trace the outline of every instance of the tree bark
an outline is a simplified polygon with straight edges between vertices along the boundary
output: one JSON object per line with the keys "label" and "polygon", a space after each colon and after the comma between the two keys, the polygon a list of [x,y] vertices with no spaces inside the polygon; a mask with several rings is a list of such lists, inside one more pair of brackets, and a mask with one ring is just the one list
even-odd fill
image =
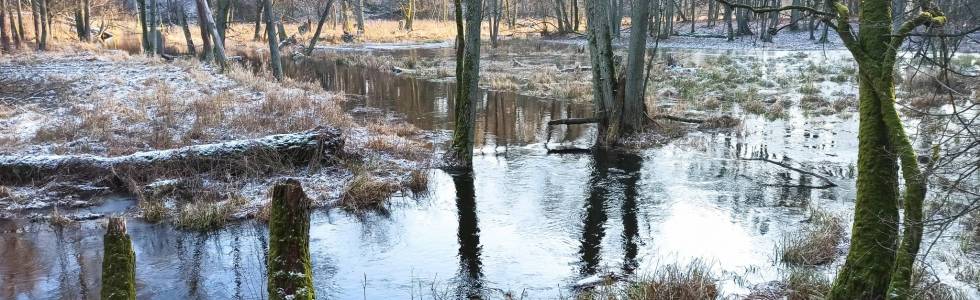
{"label": "tree bark", "polygon": [[[837,0],[831,4],[837,13],[837,32],[858,63],[859,71],[859,139],[857,197],[851,243],[847,259],[837,276],[829,296],[830,299],[861,299],[908,298],[914,264],[922,238],[922,212],[926,189],[925,179],[918,165],[917,158],[895,108],[895,89],[894,72],[898,52],[909,32],[921,25],[943,26],[947,19],[926,0],[921,6],[930,10],[920,12],[917,18],[906,22],[894,33],[891,26],[880,26],[892,23],[891,2],[887,0],[862,1],[858,34],[855,39],[848,23],[849,9]],[[904,224],[900,245],[898,239],[898,195],[898,164],[899,160],[906,189],[904,196]]]}
{"label": "tree bark", "polygon": [[6,0],[0,0],[0,52],[10,52],[11,50],[10,39],[8,35],[8,31],[6,23]]}
{"label": "tree bark", "polygon": [[275,78],[280,81],[283,79],[283,73],[280,54],[278,44],[279,44],[279,40],[274,30],[274,21],[272,13],[272,0],[263,0],[264,10],[264,17],[266,21],[266,26],[270,51],[270,67]]}
{"label": "tree bark", "polygon": [[308,47],[306,53],[307,55],[311,55],[320,36],[322,31],[322,28],[326,20],[328,15],[329,15],[331,6],[332,6],[333,0],[328,0],[321,14],[320,14],[316,29]]}
{"label": "tree bark", "polygon": [[607,9],[608,1],[602,0],[598,1],[587,1],[587,19],[588,38],[593,76],[593,102],[594,116],[599,122],[596,146],[602,148],[609,146],[618,139],[618,115],[619,109],[615,103],[616,92],[615,88],[615,71],[613,63],[613,50],[611,44],[610,22],[608,22],[609,14]]}
{"label": "tree bark", "polygon": [[269,299],[315,299],[309,242],[311,200],[304,193],[300,183],[294,179],[284,179],[273,187],[270,205],[269,230],[269,251],[267,264],[268,290]]}
{"label": "tree bark", "polygon": [[641,130],[646,117],[644,74],[643,70],[646,56],[646,42],[649,17],[649,0],[634,0],[631,18],[633,21],[629,44],[626,71],[625,93],[622,114],[622,131],[627,134]]}
{"label": "tree bark", "polygon": [[180,21],[181,25],[185,38],[186,43],[187,45],[188,53],[193,56],[196,56],[196,49],[193,41],[192,36],[187,19],[186,10],[183,4],[180,4],[179,7]]}
{"label": "tree bark", "polygon": [[262,0],[258,0],[256,11],[255,23],[254,30],[253,41],[261,41],[261,23],[263,12],[264,5],[261,3],[265,2]]}
{"label": "tree bark", "polygon": [[203,14],[206,27],[201,29],[206,28],[211,39],[214,55],[220,67],[224,69],[227,60],[224,51],[223,43],[217,30],[214,19],[209,8],[206,0],[196,0],[198,4],[198,8],[200,9],[199,14]]}
{"label": "tree bark", "polygon": [[[452,146],[447,158],[448,164],[456,168],[465,169],[472,169],[474,126],[476,111],[475,103],[480,95],[479,87],[480,37],[482,13],[481,0],[457,0],[457,29],[464,27],[461,20],[465,19],[465,32],[458,32],[457,40],[464,42],[457,45],[458,64],[457,69],[457,95],[455,101],[454,130]],[[461,5],[465,4],[465,17]]]}
{"label": "tree bark", "polygon": [[40,36],[38,40],[38,50],[45,51],[47,47],[46,46],[49,28],[47,2],[46,0],[34,0],[38,3],[40,20],[38,21],[40,26],[41,32]]}
{"label": "tree bark", "polygon": [[360,35],[364,34],[365,29],[364,20],[364,11],[363,13],[364,0],[355,0],[354,10],[355,8],[355,15],[357,31],[357,34]]}
{"label": "tree bark", "polygon": [[107,228],[103,242],[102,280],[101,295],[101,299],[124,300],[136,300],[136,280],[135,275],[136,261],[130,237],[127,232],[125,219],[121,217],[113,217],[109,219]]}
{"label": "tree bark", "polygon": [[207,5],[206,1],[195,0],[198,18],[199,29],[202,41],[202,59],[209,62],[213,57],[215,52],[212,47],[207,15],[210,14],[210,10]]}

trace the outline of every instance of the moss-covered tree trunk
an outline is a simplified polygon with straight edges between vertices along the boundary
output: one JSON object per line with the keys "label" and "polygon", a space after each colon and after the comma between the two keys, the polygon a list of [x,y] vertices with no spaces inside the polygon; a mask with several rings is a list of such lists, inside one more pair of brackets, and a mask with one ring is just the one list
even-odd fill
{"label": "moss-covered tree trunk", "polygon": [[136,299],[135,258],[135,254],[132,248],[131,241],[126,229],[125,219],[118,217],[113,217],[109,219],[106,233],[104,237],[104,250],[102,266],[102,278],[101,299],[124,300]]}
{"label": "moss-covered tree trunk", "polygon": [[[922,11],[918,17],[905,23],[898,31],[893,33],[890,24],[892,20],[890,0],[864,0],[861,4],[860,26],[859,35],[855,37],[848,24],[849,12],[848,7],[837,0],[832,4],[837,14],[837,31],[859,65],[859,111],[860,115],[857,196],[851,246],[845,263],[838,274],[829,297],[833,299],[866,299],[907,298],[911,282],[911,275],[922,237],[922,208],[926,192],[925,180],[916,160],[916,154],[904,131],[904,127],[895,107],[894,72],[897,54],[909,32],[921,25],[942,26],[946,19],[926,1],[921,4]],[[904,225],[900,245],[898,208],[899,202],[898,167],[899,159],[906,188],[904,196]]]}
{"label": "moss-covered tree trunk", "polygon": [[[472,167],[474,132],[474,123],[476,115],[475,102],[479,94],[480,34],[482,14],[482,4],[480,0],[456,0],[457,31],[457,70],[456,97],[454,107],[454,130],[452,146],[447,156],[447,164],[455,168],[468,169]],[[461,5],[465,5],[465,17],[464,10]],[[466,31],[458,31],[464,27]]]}
{"label": "moss-covered tree trunk", "polygon": [[299,182],[292,179],[287,179],[276,184],[272,189],[271,210],[269,221],[269,252],[267,264],[268,278],[268,291],[269,299],[315,299],[315,290],[313,285],[311,261],[309,249],[310,210],[310,199],[305,195]]}

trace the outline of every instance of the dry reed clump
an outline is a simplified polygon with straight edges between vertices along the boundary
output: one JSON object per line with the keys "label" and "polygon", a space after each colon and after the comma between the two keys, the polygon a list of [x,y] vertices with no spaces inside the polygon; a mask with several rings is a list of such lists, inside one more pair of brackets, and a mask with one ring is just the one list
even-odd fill
{"label": "dry reed clump", "polygon": [[961,300],[970,299],[965,293],[957,288],[947,284],[935,274],[931,271],[929,267],[917,262],[912,272],[910,296],[909,299],[928,299],[951,300]]}
{"label": "dry reed clump", "polygon": [[54,206],[51,212],[48,217],[48,222],[52,227],[57,228],[62,228],[73,223],[75,221],[60,213],[58,207]]}
{"label": "dry reed clump", "polygon": [[702,299],[716,299],[720,293],[717,284],[718,280],[705,263],[700,260],[696,260],[683,267],[670,265],[659,268],[647,278],[641,279],[629,286],[626,291],[626,299]]}
{"label": "dry reed clump", "polygon": [[225,200],[220,202],[215,202],[203,200],[184,204],[175,217],[174,221],[174,225],[180,228],[195,230],[207,230],[219,228],[229,221],[231,214],[239,210],[243,206],[249,201],[236,193],[229,193]]}
{"label": "dry reed clump", "polygon": [[338,205],[343,208],[351,211],[358,212],[369,210],[383,210],[388,200],[401,188],[396,184],[392,183],[363,171],[355,174],[345,187],[341,195]]}
{"label": "dry reed clump", "polygon": [[777,300],[781,299],[792,300],[801,300],[824,299],[831,287],[831,282],[826,276],[814,268],[802,267],[792,267],[787,271],[783,272],[780,280],[770,282],[753,287],[751,292],[743,299],[758,300]]}
{"label": "dry reed clump", "polygon": [[403,183],[413,195],[420,195],[424,194],[428,192],[429,184],[428,173],[424,170],[412,170],[409,174],[407,182]]}
{"label": "dry reed clump", "polygon": [[844,237],[845,231],[842,219],[822,211],[814,210],[811,216],[809,225],[797,232],[792,233],[784,237],[781,244],[776,247],[782,262],[791,265],[811,266],[822,265],[832,262],[839,254],[838,248]]}
{"label": "dry reed clump", "polygon": [[388,135],[394,135],[402,137],[408,137],[416,135],[422,132],[418,128],[410,123],[404,122],[395,122],[383,123],[380,122],[376,123],[368,124],[366,127],[370,130],[377,133]]}
{"label": "dry reed clump", "polygon": [[13,196],[13,192],[12,189],[6,186],[2,185],[0,185],[0,199],[8,198]]}
{"label": "dry reed clump", "polygon": [[747,112],[753,114],[760,115],[765,113],[767,109],[766,105],[762,101],[758,100],[751,100],[742,104],[742,109]]}

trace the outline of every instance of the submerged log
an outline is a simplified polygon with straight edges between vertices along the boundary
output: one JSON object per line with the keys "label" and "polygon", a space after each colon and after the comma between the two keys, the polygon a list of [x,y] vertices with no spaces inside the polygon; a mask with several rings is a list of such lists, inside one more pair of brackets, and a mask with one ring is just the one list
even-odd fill
{"label": "submerged log", "polygon": [[116,299],[123,300],[136,299],[135,258],[135,254],[132,248],[130,237],[127,233],[125,219],[121,217],[113,217],[109,219],[106,233],[104,237],[104,250],[102,266],[102,276],[101,299]]}
{"label": "submerged log", "polygon": [[291,167],[303,165],[315,165],[333,158],[343,147],[344,142],[338,130],[330,127],[322,127],[298,133],[273,135],[260,138],[184,147],[175,149],[140,152],[125,156],[107,157],[87,155],[0,156],[0,185],[41,183],[57,180],[79,180],[116,187],[126,180],[145,180],[160,176],[187,175],[218,170],[231,174],[267,172],[277,167]]}
{"label": "submerged log", "polygon": [[313,285],[311,261],[309,247],[310,211],[311,201],[303,191],[300,183],[293,179],[286,179],[276,184],[272,189],[271,211],[269,221],[269,252],[267,264],[268,280],[268,291],[269,299],[315,299],[315,290]]}

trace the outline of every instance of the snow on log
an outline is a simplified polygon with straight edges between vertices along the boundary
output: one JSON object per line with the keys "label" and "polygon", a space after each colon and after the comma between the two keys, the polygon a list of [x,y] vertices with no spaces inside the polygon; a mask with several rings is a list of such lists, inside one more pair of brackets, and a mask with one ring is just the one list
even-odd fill
{"label": "snow on log", "polygon": [[107,157],[88,155],[50,155],[30,156],[0,155],[0,184],[24,184],[41,183],[57,180],[81,180],[113,185],[123,179],[143,180],[162,175],[176,175],[191,172],[200,173],[217,170],[229,173],[264,172],[278,166],[312,165],[331,158],[343,148],[344,142],[338,130],[331,127],[321,127],[298,133],[272,135],[254,139],[238,140],[212,144],[196,145],[173,149],[139,152],[127,156]]}

